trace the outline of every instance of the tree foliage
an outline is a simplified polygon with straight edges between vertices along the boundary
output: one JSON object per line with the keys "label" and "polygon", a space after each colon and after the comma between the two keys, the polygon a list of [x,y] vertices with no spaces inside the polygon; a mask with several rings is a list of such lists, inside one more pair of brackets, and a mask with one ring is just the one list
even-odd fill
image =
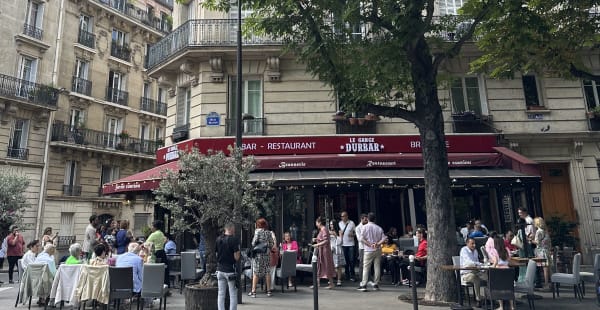
{"label": "tree foliage", "polygon": [[[512,1],[501,1],[501,5],[495,6],[489,16],[477,30],[477,45],[484,55],[471,64],[474,70],[486,72],[495,77],[512,77],[515,73],[540,72],[550,71],[557,76],[565,78],[583,78],[600,81],[600,76],[592,73],[591,62],[585,61],[590,53],[597,54],[600,41],[600,0],[574,0],[570,1],[556,0]],[[480,9],[477,1],[470,1],[464,9],[466,14],[472,14]]]}
{"label": "tree foliage", "polygon": [[241,159],[241,152],[237,149],[232,151],[232,158],[220,151],[200,154],[196,148],[190,152],[181,152],[179,160],[179,172],[166,171],[158,189],[155,190],[156,200],[161,206],[171,211],[171,215],[174,220],[174,229],[181,232],[186,230],[201,231],[206,241],[207,268],[205,276],[200,283],[204,285],[213,285],[210,277],[216,270],[215,241],[224,225],[230,222],[245,228],[249,228],[256,218],[263,199],[255,184],[249,182],[249,174],[255,167],[253,157],[247,157]]}
{"label": "tree foliage", "polygon": [[6,169],[2,169],[0,172],[0,231],[8,231],[11,225],[15,224],[22,226],[23,222],[23,217],[26,209],[29,205],[26,199],[25,192],[30,182],[26,176],[19,175]]}

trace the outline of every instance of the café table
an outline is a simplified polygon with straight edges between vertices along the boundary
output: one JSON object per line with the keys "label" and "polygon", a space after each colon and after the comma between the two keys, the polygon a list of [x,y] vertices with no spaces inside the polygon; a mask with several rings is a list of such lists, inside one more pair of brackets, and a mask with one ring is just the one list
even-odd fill
{"label": "caf\u00e9 table", "polygon": [[446,265],[442,265],[441,270],[452,271],[455,273],[458,292],[458,304],[452,305],[450,308],[454,310],[471,310],[474,309],[470,306],[464,305],[461,290],[461,283],[460,272],[461,270],[478,271],[485,271],[491,267],[487,266],[462,266]]}

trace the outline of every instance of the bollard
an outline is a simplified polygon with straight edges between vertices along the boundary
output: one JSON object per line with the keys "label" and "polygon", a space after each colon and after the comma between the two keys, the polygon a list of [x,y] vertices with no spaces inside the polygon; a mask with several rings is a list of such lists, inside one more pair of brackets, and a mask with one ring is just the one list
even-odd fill
{"label": "bollard", "polygon": [[313,306],[314,310],[318,310],[319,306],[318,305],[318,295],[319,279],[317,273],[317,262],[318,248],[315,248],[313,252],[312,261],[311,260],[312,265],[313,281]]}
{"label": "bollard", "polygon": [[412,290],[412,296],[413,308],[414,310],[418,310],[417,293],[416,286],[416,282],[415,261],[415,256],[410,254],[409,258],[411,279],[410,281]]}
{"label": "bollard", "polygon": [[236,263],[236,269],[235,267],[236,275],[236,281],[237,295],[238,304],[242,304],[243,302],[242,298],[241,281],[241,270],[242,270],[241,266],[241,262],[239,259]]}

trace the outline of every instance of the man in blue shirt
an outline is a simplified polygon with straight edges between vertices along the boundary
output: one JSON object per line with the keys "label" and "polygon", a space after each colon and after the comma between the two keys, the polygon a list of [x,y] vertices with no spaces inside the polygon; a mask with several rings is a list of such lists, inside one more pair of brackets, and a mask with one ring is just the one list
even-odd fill
{"label": "man in blue shirt", "polygon": [[116,267],[133,267],[133,284],[134,286],[133,291],[140,294],[142,285],[143,265],[143,260],[138,254],[140,250],[138,243],[133,242],[128,245],[128,252],[117,256]]}
{"label": "man in blue shirt", "polygon": [[[466,246],[463,247],[460,252],[460,267],[478,267],[482,265],[479,261],[475,240],[469,236],[466,241]],[[486,279],[486,274],[478,271],[479,270],[461,270],[461,280],[468,283],[473,283],[475,293],[475,297],[479,306],[481,304],[480,293],[480,281]]]}
{"label": "man in blue shirt", "polygon": [[164,248],[166,255],[176,254],[176,244],[173,240],[172,234],[168,233],[164,235],[166,236],[168,241],[166,243],[164,247]]}

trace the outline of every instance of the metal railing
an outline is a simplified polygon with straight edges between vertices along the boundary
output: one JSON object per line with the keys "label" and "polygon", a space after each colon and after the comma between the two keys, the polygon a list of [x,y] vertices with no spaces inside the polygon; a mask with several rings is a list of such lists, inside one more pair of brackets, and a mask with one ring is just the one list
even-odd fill
{"label": "metal railing", "polygon": [[336,134],[377,134],[377,121],[372,120],[368,120],[364,118],[350,118],[344,119],[336,120]]}
{"label": "metal railing", "polygon": [[126,61],[129,62],[131,61],[131,50],[129,47],[117,44],[114,41],[111,45],[111,56],[113,56]]}
{"label": "metal railing", "polygon": [[57,249],[67,249],[69,248],[71,244],[75,243],[76,239],[76,236],[72,235],[70,236],[66,236],[60,235],[58,236]]}
{"label": "metal railing", "polygon": [[106,99],[107,101],[115,103],[126,106],[128,105],[128,92],[115,88],[107,87],[106,90]]}
{"label": "metal railing", "polygon": [[140,108],[141,110],[153,113],[162,115],[166,115],[166,104],[161,102],[156,101],[152,99],[144,97],[140,97]]}
{"label": "metal railing", "polygon": [[[198,46],[227,46],[236,47],[237,19],[205,19],[199,20],[189,20],[163,38],[158,42],[150,47],[148,66],[151,68],[170,58],[174,54],[186,48]],[[265,45],[282,44],[281,40],[274,39],[265,35],[253,35],[248,37],[244,36],[242,40],[244,45]]]}
{"label": "metal railing", "polygon": [[38,28],[34,25],[32,25],[25,23],[23,29],[23,34],[34,38],[40,40],[42,40],[43,32],[43,30]]}
{"label": "metal railing", "polygon": [[[168,32],[163,25],[163,23],[159,17],[155,16],[149,16],[147,12],[144,8],[140,8],[128,3],[130,1],[124,0],[95,0],[118,11],[127,16],[137,20],[144,24],[156,29],[162,32]],[[172,9],[172,0],[160,0],[163,1],[167,1],[171,2],[170,8]],[[170,31],[170,26],[168,30]]]}
{"label": "metal railing", "polygon": [[32,82],[14,77],[0,74],[0,96],[1,96],[23,100],[33,103],[51,106],[55,108],[57,105],[59,90],[49,86]]}
{"label": "metal railing", "polygon": [[81,186],[71,185],[63,185],[63,195],[68,196],[81,196]]}
{"label": "metal railing", "polygon": [[16,159],[27,160],[28,158],[28,148],[13,148],[9,147],[8,149],[7,156],[8,157]]}
{"label": "metal railing", "polygon": [[78,42],[79,43],[93,49],[95,48],[95,34],[92,33],[82,29],[79,29]]}
{"label": "metal railing", "polygon": [[130,153],[138,153],[150,155],[154,155],[156,150],[164,145],[163,141],[156,141],[134,138],[126,135],[80,128],[73,128],[67,124],[57,122],[53,124],[51,140],[81,145],[88,147],[95,147],[105,149],[118,150]]}
{"label": "metal railing", "polygon": [[451,114],[453,125],[453,131],[456,133],[493,133],[497,131],[493,126],[493,119],[492,115],[482,115],[471,112],[463,112],[459,113],[455,113]]}
{"label": "metal railing", "polygon": [[[243,127],[242,135],[263,135],[264,133],[265,118],[256,118],[250,119],[242,120],[242,129]],[[235,135],[237,126],[236,125],[236,119],[226,119],[226,135],[228,136]]]}
{"label": "metal railing", "polygon": [[72,91],[78,93],[83,94],[89,96],[91,95],[92,85],[92,81],[87,80],[74,76],[72,78]]}

